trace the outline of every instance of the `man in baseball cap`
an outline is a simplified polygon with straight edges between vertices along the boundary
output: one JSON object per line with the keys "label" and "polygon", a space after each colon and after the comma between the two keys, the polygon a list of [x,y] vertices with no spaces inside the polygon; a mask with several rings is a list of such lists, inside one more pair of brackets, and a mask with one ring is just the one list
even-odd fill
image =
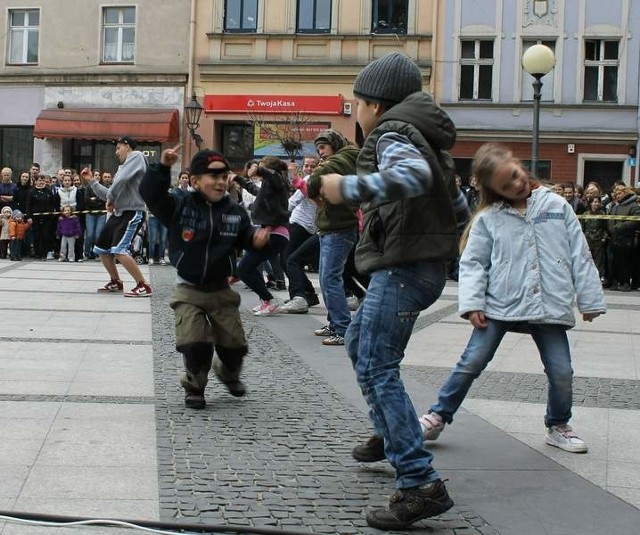
{"label": "man in baseball cap", "polygon": [[95,243],[93,252],[99,256],[110,277],[106,285],[98,289],[98,293],[123,293],[123,282],[119,275],[116,260],[123,266],[137,284],[133,289],[124,293],[124,297],[148,297],[152,295],[152,290],[131,254],[131,246],[133,238],[144,223],[146,215],[146,206],[139,192],[139,186],[147,168],[147,162],[142,152],[134,150],[136,143],[130,136],[121,136],[116,141],[116,156],[120,163],[111,185],[107,187],[99,183],[88,168],[82,170],[81,175],[84,181],[89,183],[97,196],[106,202],[106,208],[111,213]]}
{"label": "man in baseball cap", "polygon": [[115,141],[116,145],[118,144],[122,144],[127,145],[132,149],[130,150],[135,150],[137,144],[135,140],[129,136],[125,135],[126,136],[122,136]]}

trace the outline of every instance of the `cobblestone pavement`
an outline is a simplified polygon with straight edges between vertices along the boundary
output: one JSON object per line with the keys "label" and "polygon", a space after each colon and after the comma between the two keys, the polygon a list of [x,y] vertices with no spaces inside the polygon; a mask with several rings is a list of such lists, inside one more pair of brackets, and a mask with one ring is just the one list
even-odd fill
{"label": "cobblestone pavement", "polygon": [[[469,398],[477,398],[489,400],[514,401],[537,403],[546,403],[547,397],[548,380],[544,374],[485,371],[474,382],[467,396]],[[573,406],[640,410],[640,381],[632,380],[586,377],[575,377],[573,389]],[[423,383],[437,390],[445,381],[451,372],[451,368],[406,366],[405,370],[410,370],[414,377]]]}
{"label": "cobblestone pavement", "polygon": [[[244,315],[243,319],[249,340],[250,350],[245,378],[249,389],[247,397],[239,400],[231,397],[213,378],[207,390],[207,409],[203,411],[186,410],[183,405],[183,391],[177,384],[182,368],[181,359],[174,349],[173,314],[167,304],[173,288],[174,270],[152,269],[153,294],[152,302],[160,508],[161,519],[253,527],[265,527],[321,533],[381,533],[366,526],[364,511],[366,507],[385,505],[394,485],[393,471],[388,464],[361,465],[352,459],[350,453],[355,437],[366,436],[368,429],[362,413],[344,401],[335,389],[253,316]],[[496,534],[495,530],[463,503],[456,501],[456,506],[437,520],[427,520],[416,524],[417,531],[450,535]]]}

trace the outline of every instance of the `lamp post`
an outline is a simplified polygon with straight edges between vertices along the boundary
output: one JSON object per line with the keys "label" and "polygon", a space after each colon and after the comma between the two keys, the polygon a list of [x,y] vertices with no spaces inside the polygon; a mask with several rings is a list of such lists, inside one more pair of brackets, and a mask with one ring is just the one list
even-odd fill
{"label": "lamp post", "polygon": [[203,139],[196,131],[199,126],[200,117],[204,109],[197,99],[195,94],[193,92],[191,100],[184,108],[184,112],[186,120],[186,125],[190,132],[192,138],[200,150]]}
{"label": "lamp post", "polygon": [[535,78],[533,84],[533,97],[534,101],[533,124],[532,151],[531,158],[531,171],[534,177],[537,177],[538,169],[538,152],[539,130],[539,123],[541,92],[542,85],[541,78],[553,69],[555,62],[555,57],[553,51],[545,45],[540,44],[536,44],[527,49],[523,55],[522,60],[522,65],[525,70]]}

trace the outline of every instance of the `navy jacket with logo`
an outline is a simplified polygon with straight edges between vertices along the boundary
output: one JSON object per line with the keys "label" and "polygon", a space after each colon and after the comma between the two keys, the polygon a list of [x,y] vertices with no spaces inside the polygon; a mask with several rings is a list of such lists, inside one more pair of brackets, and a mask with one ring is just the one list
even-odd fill
{"label": "navy jacket with logo", "polygon": [[234,274],[236,262],[236,248],[250,248],[256,227],[252,226],[246,211],[232,200],[228,194],[220,202],[211,203],[197,191],[170,191],[170,168],[159,163],[149,165],[140,185],[140,193],[152,214],[168,228],[170,262],[177,270],[179,277],[192,284],[199,286],[223,285],[227,277]]}

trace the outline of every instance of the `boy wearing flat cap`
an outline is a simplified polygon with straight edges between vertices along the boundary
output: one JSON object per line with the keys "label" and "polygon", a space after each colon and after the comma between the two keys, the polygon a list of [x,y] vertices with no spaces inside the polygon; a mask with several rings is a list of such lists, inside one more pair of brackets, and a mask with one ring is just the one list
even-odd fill
{"label": "boy wearing flat cap", "polygon": [[[183,355],[185,373],[180,382],[185,391],[185,404],[188,408],[204,409],[206,405],[204,393],[212,365],[215,374],[234,397],[245,396],[245,387],[241,379],[241,369],[248,347],[239,312],[240,295],[229,287],[228,278],[234,274],[236,262],[235,251],[239,248],[262,248],[268,241],[268,231],[251,225],[247,212],[232,200],[227,191],[230,165],[221,153],[207,149],[196,152],[190,165],[192,191],[170,191],[170,168],[178,160],[177,147],[162,152],[160,163],[150,165],[140,185],[140,192],[154,216],[168,228],[170,262],[177,269],[177,285],[170,305],[175,313],[176,350]],[[217,357],[213,359],[214,347]]]}
{"label": "boy wearing flat cap", "polygon": [[466,201],[456,186],[452,160],[445,151],[453,146],[457,131],[447,114],[422,90],[423,78],[418,66],[403,53],[390,53],[366,66],[356,78],[353,91],[358,103],[357,117],[366,139],[357,161],[357,174],[348,176],[326,175],[322,177],[322,194],[326,201],[360,203],[364,214],[364,228],[356,249],[356,268],[371,275],[368,291],[346,333],[346,350],[353,363],[359,385],[369,406],[374,434],[367,442],[353,449],[354,458],[364,463],[388,459],[396,471],[396,489],[387,508],[369,510],[365,518],[371,527],[388,530],[402,529],[421,519],[440,515],[453,506],[444,484],[432,465],[433,455],[423,447],[423,436],[416,412],[401,380],[399,368],[417,316],[439,298],[445,284],[445,262],[456,255],[458,233],[469,217]]}

